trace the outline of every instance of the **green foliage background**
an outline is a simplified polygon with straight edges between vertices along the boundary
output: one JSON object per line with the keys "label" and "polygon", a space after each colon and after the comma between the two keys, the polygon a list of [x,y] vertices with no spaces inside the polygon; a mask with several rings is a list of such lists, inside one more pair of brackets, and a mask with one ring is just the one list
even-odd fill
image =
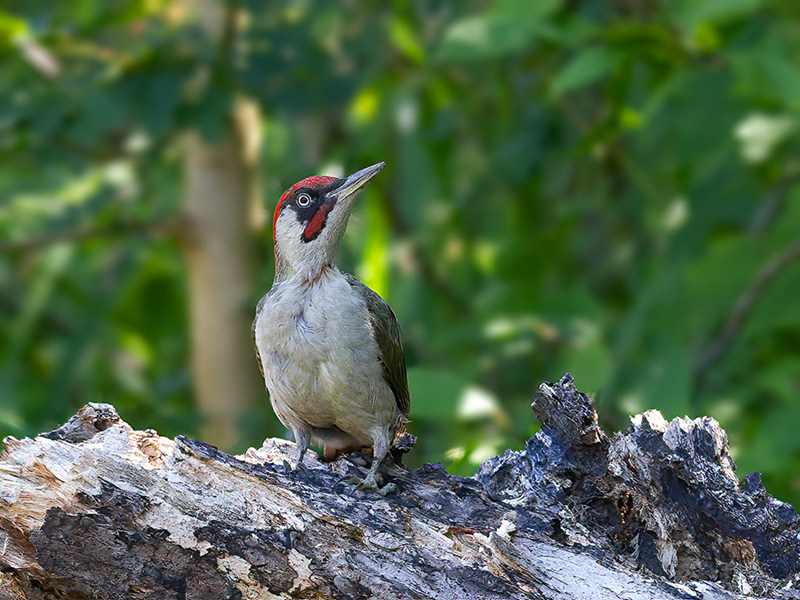
{"label": "green foliage background", "polygon": [[[413,399],[412,430],[421,436],[415,461],[442,461],[456,472],[470,473],[483,458],[522,444],[537,428],[528,408],[537,384],[571,371],[580,388],[595,395],[607,429],[625,427],[626,414],[656,407],[667,416],[711,414],[727,428],[741,473],[760,469],[771,492],[800,504],[800,188],[800,5],[791,0],[497,0],[493,2],[241,1],[248,22],[243,34],[221,49],[195,27],[183,25],[176,3],[165,0],[9,0],[0,14],[0,434],[27,435],[56,426],[87,401],[111,401],[136,428],[155,427],[165,435],[197,432],[188,367],[185,269],[178,245],[151,225],[179,213],[183,176],[176,138],[185,128],[197,127],[210,142],[221,137],[234,98],[250,96],[263,110],[264,143],[260,167],[266,214],[286,186],[311,173],[343,174],[385,159],[389,166],[363,196],[342,248],[341,267],[356,273],[392,304],[404,327]],[[242,425],[243,446],[282,432],[265,400]],[[261,289],[271,285],[271,230],[263,229]]]}

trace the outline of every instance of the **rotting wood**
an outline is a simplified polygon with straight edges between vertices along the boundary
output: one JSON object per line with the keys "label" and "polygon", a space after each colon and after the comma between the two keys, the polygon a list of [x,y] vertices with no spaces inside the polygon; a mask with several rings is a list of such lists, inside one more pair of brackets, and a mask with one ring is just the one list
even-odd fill
{"label": "rotting wood", "polygon": [[60,429],[29,439],[6,438],[0,467],[0,598],[202,599],[243,598],[440,598],[445,599],[534,598],[725,599],[752,595],[774,598],[800,598],[800,520],[792,507],[769,496],[755,474],[736,480],[724,430],[711,418],[664,420],[655,410],[633,417],[629,429],[609,438],[600,430],[591,400],[576,389],[569,374],[556,384],[542,384],[532,406],[543,427],[523,448],[486,461],[471,479],[449,475],[439,464],[408,471],[390,468],[387,477],[398,485],[399,493],[385,498],[357,491],[337,478],[362,469],[353,458],[325,464],[310,456],[304,470],[286,470],[293,443],[273,439],[235,458],[201,442],[180,436],[173,440],[128,426],[110,405],[88,404]]}

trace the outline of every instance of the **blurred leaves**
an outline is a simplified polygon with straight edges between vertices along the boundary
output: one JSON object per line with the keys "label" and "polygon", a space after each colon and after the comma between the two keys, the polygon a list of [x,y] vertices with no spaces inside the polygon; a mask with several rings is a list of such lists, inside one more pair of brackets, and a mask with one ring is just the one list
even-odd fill
{"label": "blurred leaves", "polygon": [[4,45],[10,45],[20,36],[27,34],[29,30],[27,23],[23,19],[3,11],[0,11],[0,42]]}
{"label": "blurred leaves", "polygon": [[552,83],[551,94],[556,99],[566,93],[579,89],[600,79],[609,73],[617,62],[614,53],[604,47],[597,47],[583,50],[560,71]]}
{"label": "blurred leaves", "polygon": [[450,419],[455,415],[459,398],[464,389],[464,379],[453,373],[440,369],[420,367],[413,367],[408,370],[409,390],[414,401],[412,408],[412,418],[432,419],[440,421]]}
{"label": "blurred leaves", "polygon": [[459,18],[448,25],[444,32],[438,50],[438,58],[442,60],[459,61],[466,61],[496,57],[524,50],[534,42],[538,34],[546,29],[546,18],[560,7],[562,0],[540,0],[533,2],[522,0],[497,0],[483,13]]}
{"label": "blurred leaves", "polygon": [[[10,1],[0,16],[0,240],[39,240],[26,251],[0,254],[0,433],[31,433],[54,426],[87,401],[112,401],[134,426],[192,434],[197,424],[187,369],[184,266],[177,244],[147,231],[115,226],[175,217],[182,197],[179,136],[194,127],[213,143],[225,130],[231,105],[242,95],[259,102],[264,118],[260,163],[266,215],[285,186],[330,164],[339,175],[385,159],[388,166],[357,205],[342,248],[341,267],[357,274],[389,299],[403,326],[412,396],[412,431],[421,437],[414,461],[441,461],[466,474],[488,453],[519,446],[537,429],[528,408],[537,384],[572,370],[580,388],[595,393],[606,425],[624,427],[627,412],[658,408],[667,416],[712,414],[727,428],[741,469],[762,469],[771,492],[800,503],[800,448],[796,434],[800,409],[800,260],[787,260],[758,294],[718,356],[705,367],[702,358],[767,263],[797,240],[800,223],[800,138],[800,11],[789,0],[678,0],[668,3],[538,0],[450,3],[361,3],[357,12],[323,0],[239,3],[244,27],[220,46],[189,24],[172,2]],[[280,432],[266,402],[241,428],[249,443]],[[57,75],[47,75],[19,42],[25,38],[59,66]],[[260,285],[269,287],[271,232],[265,229]],[[64,237],[87,228],[107,235]]]}

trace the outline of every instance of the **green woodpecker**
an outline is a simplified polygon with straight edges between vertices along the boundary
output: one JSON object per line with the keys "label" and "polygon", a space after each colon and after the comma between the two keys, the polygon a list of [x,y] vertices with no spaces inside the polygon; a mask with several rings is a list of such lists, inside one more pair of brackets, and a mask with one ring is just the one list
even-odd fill
{"label": "green woodpecker", "polygon": [[382,162],[343,178],[312,176],[295,183],[281,196],[274,213],[275,276],[271,289],[258,303],[253,329],[258,360],[274,411],[281,422],[293,431],[296,443],[295,467],[299,467],[309,443],[323,445],[325,459],[332,460],[340,454],[372,446],[373,462],[359,488],[388,492],[390,487],[380,488],[375,476],[396,435],[404,430],[410,406],[405,360],[398,321],[388,304],[362,282],[334,266],[335,253],[344,233],[357,195],[386,164]]}

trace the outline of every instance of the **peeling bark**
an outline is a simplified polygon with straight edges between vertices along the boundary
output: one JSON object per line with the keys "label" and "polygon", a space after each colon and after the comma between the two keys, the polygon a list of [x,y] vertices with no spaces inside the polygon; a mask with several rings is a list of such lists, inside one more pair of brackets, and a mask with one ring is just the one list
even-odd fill
{"label": "peeling bark", "polygon": [[655,410],[633,417],[629,429],[610,438],[600,430],[592,403],[566,376],[556,384],[542,384],[532,407],[543,427],[523,448],[486,461],[473,478],[451,476],[439,465],[426,465],[410,472],[391,466],[386,475],[400,490],[386,499],[337,481],[344,474],[364,474],[356,456],[325,464],[310,455],[305,469],[290,472],[285,465],[294,444],[273,438],[237,457],[183,436],[168,440],[151,430],[134,432],[109,405],[89,404],[59,430],[28,439],[6,438],[0,466],[0,599],[62,598],[66,599],[377,598],[512,599],[535,598],[726,599],[752,595],[774,598],[800,598],[800,519],[792,507],[769,496],[755,474],[738,483],[724,432],[712,418],[664,420]]}

